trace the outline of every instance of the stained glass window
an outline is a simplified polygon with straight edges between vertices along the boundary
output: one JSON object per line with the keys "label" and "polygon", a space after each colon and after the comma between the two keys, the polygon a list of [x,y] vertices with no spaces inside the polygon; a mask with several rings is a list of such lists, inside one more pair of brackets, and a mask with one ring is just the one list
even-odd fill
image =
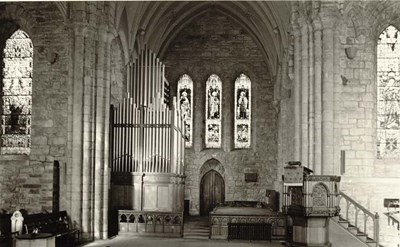
{"label": "stained glass window", "polygon": [[185,146],[187,147],[191,147],[193,142],[193,122],[192,118],[193,110],[193,82],[191,78],[186,74],[185,74],[179,79],[178,83],[177,94],[178,95],[181,112],[185,123]]}
{"label": "stained glass window", "polygon": [[246,75],[242,74],[235,80],[235,112],[234,135],[234,144],[235,148],[250,148],[251,124],[251,81]]}
{"label": "stained glass window", "polygon": [[205,127],[206,131],[205,138],[205,142],[206,148],[221,148],[221,133],[222,129],[221,122],[222,114],[221,116],[222,90],[222,83],[220,79],[217,75],[213,74],[207,79],[206,85],[206,125]]}
{"label": "stained glass window", "polygon": [[6,42],[3,54],[3,70],[1,104],[1,124],[0,129],[1,143],[0,154],[30,154],[31,134],[32,82],[33,44],[31,40],[24,31],[17,30]]}

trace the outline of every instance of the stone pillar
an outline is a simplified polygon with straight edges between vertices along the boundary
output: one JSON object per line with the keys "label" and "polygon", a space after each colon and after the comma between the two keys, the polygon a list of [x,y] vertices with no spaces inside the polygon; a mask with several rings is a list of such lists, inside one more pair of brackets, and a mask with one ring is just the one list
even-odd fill
{"label": "stone pillar", "polygon": [[71,212],[70,212],[73,223],[74,222],[80,227],[82,223],[82,216],[81,212],[82,204],[82,200],[81,196],[82,192],[82,150],[83,146],[82,135],[82,114],[83,96],[82,98],[83,90],[83,72],[84,42],[84,35],[86,31],[86,27],[82,25],[75,25],[73,32],[73,43],[72,47],[73,57],[73,62],[72,66],[73,70],[72,81],[72,113],[71,156],[70,163],[72,167],[70,183],[71,189]]}
{"label": "stone pillar", "polygon": [[[109,194],[110,180],[109,176],[110,172],[109,167],[109,141],[104,141],[104,145],[103,151],[104,155],[104,160],[102,173],[101,175],[103,187],[102,193],[103,193],[102,203],[101,207],[102,213],[101,220],[102,228],[100,234],[101,239],[108,239],[108,223],[109,201]],[[105,47],[105,60],[104,67],[105,65],[104,76],[104,96],[105,100],[104,117],[104,121],[106,124],[104,130],[104,140],[108,140],[109,138],[109,131],[110,131],[108,122],[110,118],[110,110],[111,80],[111,43],[116,35],[112,35],[110,31],[107,36]]]}
{"label": "stone pillar", "polygon": [[85,32],[84,47],[83,82],[83,107],[82,118],[83,124],[82,133],[82,140],[83,144],[82,151],[82,198],[81,196],[82,204],[82,235],[84,239],[91,239],[93,231],[91,223],[93,219],[91,211],[92,205],[93,167],[92,169],[94,158],[93,150],[94,134],[94,102],[94,98],[95,66],[93,62],[95,59],[95,41],[93,40],[96,36],[96,33],[93,29],[93,27],[88,27],[86,34]]}
{"label": "stone pillar", "polygon": [[[334,118],[333,125],[333,131],[334,135],[333,142],[333,162],[332,167],[329,174],[332,175],[340,175],[340,157],[341,147],[340,143],[342,133],[340,123],[339,125],[340,114],[337,110],[341,108],[340,107],[341,99],[341,94],[339,93],[342,89],[341,77],[341,70],[340,65],[341,59],[340,55],[342,51],[342,45],[341,43],[338,29],[335,29],[333,43],[334,41],[334,64],[333,71],[334,69],[333,75],[334,79],[333,98],[334,105],[333,120]],[[334,25],[339,27],[340,20]]]}
{"label": "stone pillar", "polygon": [[80,228],[83,240],[103,239],[107,238],[108,214],[108,172],[108,143],[109,131],[108,127],[109,119],[110,91],[111,38],[108,29],[107,15],[104,3],[81,2],[70,4],[73,10],[72,25],[74,29],[72,51],[73,49],[73,73],[71,77],[73,90],[72,95],[72,114],[71,151],[70,158],[72,166],[71,187],[71,218]]}
{"label": "stone pillar", "polygon": [[308,63],[308,75],[309,89],[308,96],[309,108],[308,122],[309,120],[308,129],[308,140],[309,144],[308,149],[309,147],[308,160],[308,168],[313,169],[315,165],[314,158],[315,154],[314,145],[314,118],[315,114],[314,109],[314,57],[314,51],[313,28],[311,24],[312,23],[308,23],[308,42],[309,40],[308,49],[309,58]]}
{"label": "stone pillar", "polygon": [[302,146],[301,137],[301,81],[300,77],[301,73],[300,67],[301,61],[301,56],[300,49],[301,45],[300,40],[300,33],[296,25],[294,25],[293,33],[294,39],[294,135],[295,133],[294,140],[294,148],[295,152],[294,157],[295,160],[301,160],[301,144]]}
{"label": "stone pillar", "polygon": [[310,143],[308,137],[309,133],[309,54],[308,26],[308,22],[303,18],[299,18],[299,24],[301,28],[301,158],[300,160],[304,166],[310,167],[308,158],[309,152],[309,147]]}
{"label": "stone pillar", "polygon": [[314,138],[313,142],[314,150],[314,164],[313,169],[315,175],[320,175],[322,170],[322,130],[321,126],[322,110],[322,51],[322,38],[321,23],[317,16],[313,21],[313,27],[314,31],[313,35],[314,45],[314,57],[313,61],[314,65],[314,94],[313,92],[314,100]]}
{"label": "stone pillar", "polygon": [[321,174],[333,174],[334,151],[334,84],[334,39],[335,17],[329,14],[336,7],[333,5],[337,3],[323,2],[327,6],[321,10],[322,33],[322,110],[322,169]]}
{"label": "stone pillar", "polygon": [[105,119],[105,109],[108,109],[108,105],[106,105],[106,92],[105,88],[107,83],[105,76],[105,71],[110,70],[106,66],[107,52],[106,47],[109,46],[108,42],[108,34],[105,26],[101,26],[99,32],[96,50],[97,59],[96,70],[95,92],[96,96],[94,99],[96,109],[94,113],[95,117],[95,142],[94,171],[94,192],[93,190],[94,198],[94,213],[93,218],[94,224],[94,238],[98,239],[102,238],[103,224],[102,226],[103,210],[102,204],[103,196],[104,182],[102,178],[105,160],[104,157],[104,143],[106,142],[106,138],[104,134],[108,119]]}

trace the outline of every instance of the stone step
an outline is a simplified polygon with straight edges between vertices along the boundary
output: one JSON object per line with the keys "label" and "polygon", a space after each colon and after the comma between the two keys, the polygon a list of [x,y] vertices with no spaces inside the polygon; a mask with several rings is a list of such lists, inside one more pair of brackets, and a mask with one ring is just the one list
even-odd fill
{"label": "stone step", "polygon": [[350,224],[349,224],[347,228],[347,230],[353,234],[354,235],[355,235],[359,232],[358,228]]}
{"label": "stone step", "polygon": [[343,227],[347,229],[349,226],[349,222],[347,221],[339,221],[338,223]]}
{"label": "stone step", "polygon": [[194,233],[192,234],[196,233],[200,234],[203,233],[207,233],[208,235],[209,231],[208,229],[193,229],[187,230],[189,229],[184,229],[184,232],[187,233]]}
{"label": "stone step", "polygon": [[367,242],[368,235],[362,232],[358,232],[356,235],[361,241],[366,242]]}
{"label": "stone step", "polygon": [[187,239],[208,240],[209,238],[209,230],[210,232],[209,223],[209,219],[206,217],[188,217],[184,222],[184,231],[183,238]]}
{"label": "stone step", "polygon": [[363,242],[369,246],[374,247],[376,247],[376,241],[372,240],[374,239],[369,238],[367,234],[359,230],[356,226],[349,223],[350,222],[341,217],[337,218],[339,219],[333,219],[338,221],[335,221],[342,227],[354,235]]}
{"label": "stone step", "polygon": [[208,226],[204,227],[197,227],[184,225],[184,228],[189,230],[194,229],[205,229],[209,230],[209,227]]}
{"label": "stone step", "polygon": [[187,227],[210,227],[207,225],[203,225],[189,224],[184,224],[186,228]]}
{"label": "stone step", "polygon": [[209,238],[208,234],[207,236],[191,235],[184,235],[183,238],[185,239],[189,239],[204,240],[208,240]]}

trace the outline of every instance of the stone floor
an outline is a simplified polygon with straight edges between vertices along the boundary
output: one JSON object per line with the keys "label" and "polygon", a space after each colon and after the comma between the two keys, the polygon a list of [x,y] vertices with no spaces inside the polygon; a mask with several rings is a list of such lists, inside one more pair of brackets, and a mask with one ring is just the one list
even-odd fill
{"label": "stone floor", "polygon": [[149,247],[156,247],[160,246],[165,247],[229,247],[255,247],[259,246],[268,247],[282,247],[281,242],[258,241],[248,242],[250,241],[242,241],[234,240],[236,241],[216,240],[206,240],[188,239],[166,238],[154,238],[126,237],[117,237],[110,240],[98,241],[84,245],[86,247],[126,247],[130,246]]}
{"label": "stone floor", "polygon": [[[268,247],[278,247],[287,246],[280,243],[280,241],[255,241],[251,242],[247,241],[235,240],[231,241],[223,240],[196,239],[180,238],[162,238],[123,236],[119,236],[114,238],[106,240],[100,240],[90,243],[82,245],[81,247],[128,247],[132,246],[143,247],[209,247],[255,247],[259,246]],[[332,243],[332,247],[365,247],[365,244],[360,241],[333,222],[331,220],[329,233],[330,235],[330,242]]]}

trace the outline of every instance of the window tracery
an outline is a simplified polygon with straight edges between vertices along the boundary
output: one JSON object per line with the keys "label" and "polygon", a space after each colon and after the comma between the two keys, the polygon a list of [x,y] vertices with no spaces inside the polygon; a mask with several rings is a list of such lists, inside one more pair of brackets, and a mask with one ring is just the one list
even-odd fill
{"label": "window tracery", "polygon": [[234,144],[235,148],[250,148],[251,121],[251,81],[246,75],[242,74],[235,80],[235,113],[234,136]]}
{"label": "window tracery", "polygon": [[193,82],[191,78],[186,73],[179,79],[178,84],[177,93],[178,95],[181,113],[185,122],[185,147],[190,148],[193,142],[193,117],[192,119],[193,111]]}
{"label": "window tracery", "polygon": [[220,79],[217,75],[213,74],[207,79],[206,85],[206,123],[205,130],[206,128],[205,138],[205,142],[206,148],[221,148],[221,121],[222,117],[221,113],[222,93],[222,83]]}
{"label": "window tracery", "polygon": [[33,47],[32,42],[28,35],[23,30],[17,30],[6,42],[3,52],[3,69],[1,105],[1,127],[0,131],[1,141],[1,154],[30,154],[31,136],[32,82]]}

